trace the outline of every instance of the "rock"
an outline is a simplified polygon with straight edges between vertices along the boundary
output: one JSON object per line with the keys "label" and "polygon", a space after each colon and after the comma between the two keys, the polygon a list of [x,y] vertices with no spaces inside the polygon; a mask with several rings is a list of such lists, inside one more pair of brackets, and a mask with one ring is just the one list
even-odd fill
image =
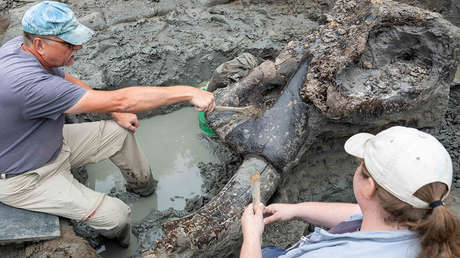
{"label": "rock", "polygon": [[229,61],[224,63],[217,67],[209,81],[208,87],[208,91],[213,91],[218,88],[223,88],[229,84],[234,83],[238,81],[249,73],[249,71],[256,67],[258,64],[256,57],[255,57],[249,53],[244,53],[239,56]]}
{"label": "rock", "polygon": [[0,246],[0,252],[4,258],[29,257],[33,258],[46,257],[65,257],[98,258],[100,257],[92,247],[85,240],[80,237],[76,236],[68,220],[62,219],[60,221],[61,229],[60,227],[61,236],[55,240],[43,241],[35,243],[31,243],[20,245],[14,245]]}
{"label": "rock", "polygon": [[44,213],[25,210],[16,208],[0,203],[0,217],[2,218],[0,226],[2,230],[0,234],[0,245],[3,245],[11,243],[20,243],[28,241],[35,241],[53,239],[60,236],[59,224],[59,220],[57,216]]}

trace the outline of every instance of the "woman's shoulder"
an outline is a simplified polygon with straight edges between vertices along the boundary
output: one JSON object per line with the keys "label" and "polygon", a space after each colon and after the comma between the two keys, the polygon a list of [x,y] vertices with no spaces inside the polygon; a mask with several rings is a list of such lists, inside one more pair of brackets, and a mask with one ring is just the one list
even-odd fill
{"label": "woman's shoulder", "polygon": [[354,232],[339,234],[332,234],[320,228],[316,228],[314,232],[308,237],[308,241],[302,246],[287,253],[283,258],[300,257],[308,258],[327,257],[382,257],[403,257],[407,258],[416,257],[420,249],[420,245],[416,233],[406,230],[381,231],[367,232]]}

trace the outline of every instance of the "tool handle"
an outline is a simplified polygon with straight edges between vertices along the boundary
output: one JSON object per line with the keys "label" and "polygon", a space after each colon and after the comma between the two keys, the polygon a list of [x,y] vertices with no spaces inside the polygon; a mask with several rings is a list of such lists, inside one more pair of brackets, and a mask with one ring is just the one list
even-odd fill
{"label": "tool handle", "polygon": [[241,112],[247,109],[247,107],[235,107],[221,106],[217,106],[213,109],[216,111],[232,111]]}
{"label": "tool handle", "polygon": [[257,174],[252,175],[250,180],[252,189],[252,194],[253,208],[254,214],[256,210],[256,207],[260,204],[261,200],[260,193],[260,173],[255,173]]}

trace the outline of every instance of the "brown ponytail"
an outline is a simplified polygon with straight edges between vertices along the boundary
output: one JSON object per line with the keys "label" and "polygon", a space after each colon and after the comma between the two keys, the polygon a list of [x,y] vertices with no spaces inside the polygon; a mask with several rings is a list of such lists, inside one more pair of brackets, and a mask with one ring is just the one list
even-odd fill
{"label": "brown ponytail", "polygon": [[[408,204],[399,200],[381,187],[377,187],[377,193],[380,203],[383,208],[389,215],[385,220],[387,222],[396,223],[418,233],[421,246],[421,251],[417,258],[456,258],[460,257],[460,222],[448,208],[442,205],[432,209],[424,209],[414,208]],[[429,203],[439,200],[447,193],[447,186],[439,182],[435,182],[422,187],[413,195]],[[361,173],[366,177],[371,177],[364,165]]]}

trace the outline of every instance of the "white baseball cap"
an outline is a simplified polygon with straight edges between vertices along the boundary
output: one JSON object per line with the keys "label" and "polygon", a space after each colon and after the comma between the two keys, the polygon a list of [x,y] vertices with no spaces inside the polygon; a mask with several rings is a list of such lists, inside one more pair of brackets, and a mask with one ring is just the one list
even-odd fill
{"label": "white baseball cap", "polygon": [[428,203],[414,196],[414,193],[423,186],[435,182],[440,182],[447,185],[449,191],[441,198],[444,199],[450,191],[453,173],[452,161],[447,151],[437,139],[430,135],[413,128],[398,126],[394,126],[375,135],[367,133],[360,133],[353,136],[348,139],[344,146],[346,152],[356,157],[364,159],[365,165],[370,174],[377,184],[399,199],[411,205],[416,208],[430,208]]}

